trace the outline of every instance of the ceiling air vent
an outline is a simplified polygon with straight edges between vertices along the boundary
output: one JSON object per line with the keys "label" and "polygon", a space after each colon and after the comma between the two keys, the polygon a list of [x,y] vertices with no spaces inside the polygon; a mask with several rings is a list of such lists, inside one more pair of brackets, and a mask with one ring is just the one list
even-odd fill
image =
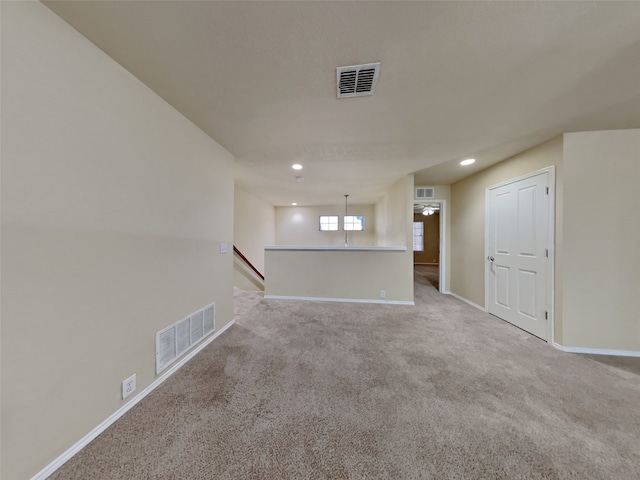
{"label": "ceiling air vent", "polygon": [[337,98],[343,98],[373,95],[379,72],[380,62],[367,64],[351,66],[337,67]]}

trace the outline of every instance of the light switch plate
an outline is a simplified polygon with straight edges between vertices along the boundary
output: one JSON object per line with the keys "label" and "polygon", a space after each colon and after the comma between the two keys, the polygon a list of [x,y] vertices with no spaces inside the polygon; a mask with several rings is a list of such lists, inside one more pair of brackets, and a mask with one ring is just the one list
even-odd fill
{"label": "light switch plate", "polygon": [[228,253],[228,244],[226,243],[221,243],[220,246],[220,252],[221,254],[225,254]]}

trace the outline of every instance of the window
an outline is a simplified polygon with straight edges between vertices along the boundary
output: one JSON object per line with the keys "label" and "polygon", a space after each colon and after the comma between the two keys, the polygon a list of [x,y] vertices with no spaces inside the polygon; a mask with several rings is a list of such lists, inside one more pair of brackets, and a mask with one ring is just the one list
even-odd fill
{"label": "window", "polygon": [[413,251],[424,251],[424,222],[413,222]]}
{"label": "window", "polygon": [[320,231],[338,231],[338,215],[320,215],[319,226]]}
{"label": "window", "polygon": [[364,231],[364,216],[358,215],[353,216],[344,216],[344,230],[355,231]]}

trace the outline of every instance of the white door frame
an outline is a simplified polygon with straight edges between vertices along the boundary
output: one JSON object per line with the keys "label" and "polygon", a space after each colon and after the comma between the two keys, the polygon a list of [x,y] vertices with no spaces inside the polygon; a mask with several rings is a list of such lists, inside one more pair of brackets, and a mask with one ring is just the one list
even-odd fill
{"label": "white door frame", "polygon": [[426,199],[414,200],[414,204],[428,205],[434,203],[440,203],[439,222],[439,227],[440,231],[439,236],[439,293],[448,293],[445,288],[446,284],[446,238],[446,217],[447,213],[446,206],[446,200],[438,199],[432,199],[424,200]]}
{"label": "white door frame", "polygon": [[547,295],[547,303],[549,307],[548,311],[549,315],[547,326],[547,343],[551,345],[555,343],[554,335],[555,311],[554,300],[555,302],[555,223],[555,166],[551,165],[542,169],[514,178],[490,186],[485,189],[485,246],[484,250],[485,278],[485,311],[489,313],[489,289],[490,275],[489,264],[486,259],[490,254],[489,249],[488,206],[490,191],[496,188],[500,187],[545,173],[549,173],[549,210],[548,215],[549,223],[548,234],[549,256],[549,267],[547,270],[547,285],[549,285]]}

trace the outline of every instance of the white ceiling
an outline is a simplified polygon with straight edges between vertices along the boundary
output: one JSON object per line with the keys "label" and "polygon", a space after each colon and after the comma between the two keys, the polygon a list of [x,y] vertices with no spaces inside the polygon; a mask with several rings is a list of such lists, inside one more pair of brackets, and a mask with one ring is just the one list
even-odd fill
{"label": "white ceiling", "polygon": [[[394,180],[415,171],[418,184],[447,184],[559,134],[574,131],[640,127],[640,2],[321,2],[57,1],[44,3],[237,157],[237,184],[275,205],[315,205],[340,203],[346,193],[354,203],[374,203]],[[336,99],[336,66],[382,62],[375,96]],[[457,162],[471,156],[479,159],[474,166],[463,168]],[[300,173],[289,168],[293,162],[305,165]],[[303,175],[304,183],[295,182],[295,175]]]}

